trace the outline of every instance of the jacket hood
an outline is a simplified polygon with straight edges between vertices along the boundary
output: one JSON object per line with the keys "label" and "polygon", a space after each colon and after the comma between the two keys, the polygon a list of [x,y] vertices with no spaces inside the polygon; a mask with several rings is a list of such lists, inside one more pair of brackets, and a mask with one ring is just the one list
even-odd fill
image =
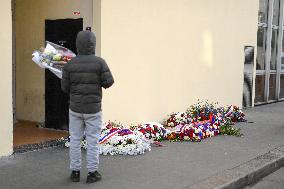
{"label": "jacket hood", "polygon": [[88,55],[95,54],[96,40],[95,34],[93,32],[89,31],[80,31],[77,36],[76,43],[77,51],[78,55]]}

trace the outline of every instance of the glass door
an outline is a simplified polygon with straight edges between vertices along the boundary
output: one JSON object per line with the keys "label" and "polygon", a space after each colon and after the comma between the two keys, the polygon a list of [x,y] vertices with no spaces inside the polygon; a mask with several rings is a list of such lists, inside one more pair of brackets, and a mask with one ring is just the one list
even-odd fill
{"label": "glass door", "polygon": [[257,44],[256,72],[255,87],[255,105],[260,104],[278,101],[284,98],[284,53],[283,46],[284,48],[284,43],[282,43],[283,37],[283,6],[284,0],[260,0],[259,9],[258,23]]}

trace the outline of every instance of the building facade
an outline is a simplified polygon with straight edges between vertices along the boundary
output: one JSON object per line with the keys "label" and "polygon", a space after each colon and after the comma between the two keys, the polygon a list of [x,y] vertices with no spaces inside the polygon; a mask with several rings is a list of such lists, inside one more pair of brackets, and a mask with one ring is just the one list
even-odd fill
{"label": "building facade", "polygon": [[[46,32],[45,20],[68,19],[83,19],[83,29],[90,27],[97,34],[97,54],[105,58],[109,65],[115,78],[115,86],[104,92],[103,103],[104,120],[115,120],[125,123],[140,123],[146,121],[160,121],[168,114],[174,111],[183,111],[199,99],[203,100],[216,101],[223,105],[232,104],[242,106],[244,73],[245,47],[250,46],[257,55],[253,60],[259,66],[253,66],[253,79],[251,100],[262,103],[268,102],[271,86],[270,82],[274,76],[278,88],[272,96],[276,97],[276,93],[281,95],[281,82],[283,78],[281,64],[282,54],[274,58],[273,49],[276,44],[279,53],[279,43],[283,37],[282,31],[283,15],[283,2],[279,0],[279,21],[276,29],[273,18],[276,13],[274,1],[244,0],[148,0],[68,0],[28,0],[4,0],[0,2],[2,22],[0,37],[1,67],[0,71],[1,79],[0,97],[1,104],[0,113],[0,156],[9,155],[13,150],[13,106],[15,119],[44,122],[46,113],[45,104],[46,96],[45,92],[46,82],[45,72],[39,68],[31,60],[32,52],[45,44]],[[276,68],[265,66],[271,60],[276,60]],[[264,16],[259,19],[258,10],[268,9]],[[262,59],[258,53],[265,48],[263,55],[266,63],[261,63]],[[265,29],[262,39],[256,36]],[[267,96],[260,100],[259,93]],[[265,85],[263,89],[259,89],[261,84]],[[266,47],[261,47],[262,40]],[[262,5],[268,1],[267,7]],[[279,31],[275,38],[275,30]],[[277,44],[272,40],[277,38]]]}

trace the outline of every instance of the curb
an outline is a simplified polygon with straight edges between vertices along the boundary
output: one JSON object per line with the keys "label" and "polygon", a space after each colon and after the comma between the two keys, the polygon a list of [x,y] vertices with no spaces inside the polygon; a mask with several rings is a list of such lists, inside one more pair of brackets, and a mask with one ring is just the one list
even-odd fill
{"label": "curb", "polygon": [[267,153],[257,157],[245,163],[231,169],[226,170],[220,173],[207,178],[192,186],[185,187],[182,189],[238,189],[243,188],[247,186],[257,182],[257,181],[275,171],[284,166],[284,146],[281,146],[272,150]]}

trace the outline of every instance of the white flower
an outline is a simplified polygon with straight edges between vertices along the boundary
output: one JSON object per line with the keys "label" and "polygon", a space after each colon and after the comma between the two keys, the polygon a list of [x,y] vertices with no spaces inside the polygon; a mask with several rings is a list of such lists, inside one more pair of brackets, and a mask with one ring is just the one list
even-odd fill
{"label": "white flower", "polygon": [[65,145],[65,147],[68,147],[66,148],[70,147],[70,143],[68,142],[66,142]]}

